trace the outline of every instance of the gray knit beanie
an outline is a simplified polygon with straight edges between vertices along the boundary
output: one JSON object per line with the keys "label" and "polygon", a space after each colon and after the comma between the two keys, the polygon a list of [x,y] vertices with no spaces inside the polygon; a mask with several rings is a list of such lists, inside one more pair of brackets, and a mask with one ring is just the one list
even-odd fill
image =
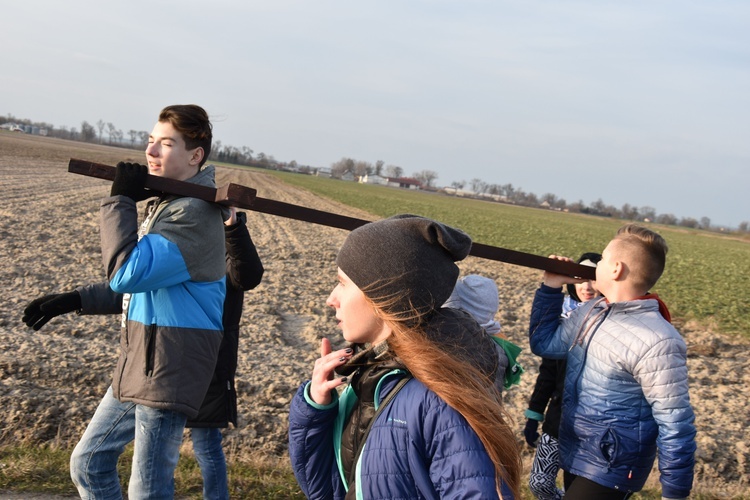
{"label": "gray knit beanie", "polygon": [[361,226],[350,233],[339,251],[336,261],[338,266],[370,299],[385,303],[387,312],[403,317],[410,316],[412,306],[422,315],[440,307],[452,292],[460,271],[455,263],[468,255],[471,247],[471,238],[462,231],[424,217],[407,214],[401,214]]}
{"label": "gray knit beanie", "polygon": [[501,324],[494,319],[499,309],[499,293],[495,281],[490,278],[480,275],[472,274],[459,278],[452,293],[443,306],[449,308],[460,309],[470,313],[475,320],[483,327],[488,334],[493,335],[499,333],[501,329]]}

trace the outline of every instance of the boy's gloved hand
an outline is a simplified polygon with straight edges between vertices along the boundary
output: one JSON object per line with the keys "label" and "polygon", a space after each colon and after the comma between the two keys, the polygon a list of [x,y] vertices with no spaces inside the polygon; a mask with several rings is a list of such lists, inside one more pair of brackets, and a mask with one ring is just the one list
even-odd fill
{"label": "boy's gloved hand", "polygon": [[24,310],[22,320],[26,325],[37,331],[54,317],[81,309],[81,295],[76,291],[66,293],[46,295],[36,299],[29,303]]}
{"label": "boy's gloved hand", "polygon": [[527,421],[523,432],[526,441],[528,445],[534,448],[537,446],[537,442],[540,436],[538,432],[539,421],[532,419],[527,419]]}
{"label": "boy's gloved hand", "polygon": [[110,195],[113,196],[119,195],[128,197],[137,202],[144,200],[155,194],[145,188],[145,184],[148,174],[148,167],[137,163],[133,163],[119,162],[116,166],[116,174],[111,189]]}

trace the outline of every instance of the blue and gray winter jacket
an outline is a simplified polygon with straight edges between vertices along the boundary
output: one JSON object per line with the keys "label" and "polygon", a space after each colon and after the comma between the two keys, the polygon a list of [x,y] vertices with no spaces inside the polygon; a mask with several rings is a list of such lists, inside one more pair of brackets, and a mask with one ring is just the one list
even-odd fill
{"label": "blue and gray winter jacket", "polygon": [[[115,397],[121,401],[129,401],[151,407],[183,412],[191,419],[197,415],[212,377],[222,336],[222,313],[225,294],[225,255],[223,218],[219,206],[196,198],[165,196],[156,201],[139,231],[136,203],[127,196],[111,196],[102,201],[100,219],[103,261],[112,291],[123,294],[123,318],[120,355],[112,382]],[[214,168],[208,166],[186,182],[214,187]]]}
{"label": "blue and gray winter jacket", "polygon": [[694,414],[689,399],[685,343],[678,332],[659,312],[659,302],[654,299],[609,303],[604,299],[588,301],[565,318],[560,317],[563,300],[562,290],[542,285],[537,291],[533,302],[529,332],[532,352],[544,358],[567,359],[562,416],[559,434],[561,465],[564,470],[610,488],[626,491],[639,491],[644,486],[658,452],[663,498],[682,498],[690,495],[693,479],[695,440]]}

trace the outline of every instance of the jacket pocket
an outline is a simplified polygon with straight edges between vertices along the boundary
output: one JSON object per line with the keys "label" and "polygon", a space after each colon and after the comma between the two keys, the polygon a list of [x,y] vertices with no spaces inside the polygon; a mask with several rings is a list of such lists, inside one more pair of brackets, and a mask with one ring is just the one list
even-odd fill
{"label": "jacket pocket", "polygon": [[144,374],[150,378],[153,374],[155,359],[156,329],[154,323],[145,328],[144,342],[145,362],[145,367]]}
{"label": "jacket pocket", "polygon": [[611,465],[618,455],[619,441],[617,434],[611,429],[607,429],[601,437],[599,441],[599,449],[604,460]]}

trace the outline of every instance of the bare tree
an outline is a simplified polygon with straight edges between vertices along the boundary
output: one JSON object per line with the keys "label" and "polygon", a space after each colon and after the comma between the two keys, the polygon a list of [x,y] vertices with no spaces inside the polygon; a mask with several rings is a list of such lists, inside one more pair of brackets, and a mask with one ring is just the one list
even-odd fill
{"label": "bare tree", "polygon": [[569,211],[576,213],[584,213],[586,209],[583,200],[579,200],[579,201],[573,203],[569,205],[568,206]]}
{"label": "bare tree", "polygon": [[591,206],[591,210],[592,210],[594,214],[603,215],[606,213],[606,206],[602,199],[600,197],[599,199],[592,203]]}
{"label": "bare tree", "polygon": [[665,214],[660,214],[655,218],[656,222],[660,224],[671,225],[676,225],[678,221],[677,217],[670,213]]}
{"label": "bare tree", "polygon": [[94,127],[87,122],[88,121],[83,121],[81,125],[81,137],[83,141],[88,142],[93,142],[96,137],[96,133]]}
{"label": "bare tree", "polygon": [[107,126],[107,131],[109,139],[109,143],[112,144],[113,135],[114,136],[116,136],[116,130],[117,130],[113,123],[109,122],[105,125]]}
{"label": "bare tree", "polygon": [[547,202],[551,208],[552,207],[557,203],[557,196],[551,193],[545,193],[541,198],[542,203],[543,202]]}
{"label": "bare tree", "polygon": [[621,213],[623,218],[634,221],[639,219],[639,211],[638,207],[632,206],[627,203],[622,206]]}
{"label": "bare tree", "polygon": [[475,193],[480,193],[484,182],[482,179],[477,178],[473,178],[469,183],[471,191]]}
{"label": "bare tree", "polygon": [[512,200],[514,196],[515,190],[515,189],[512,184],[509,183],[502,186],[502,192],[508,199]]}
{"label": "bare tree", "polygon": [[655,208],[649,206],[645,206],[640,208],[641,220],[656,221],[656,212]]}
{"label": "bare tree", "polygon": [[99,131],[99,141],[100,145],[102,143],[102,139],[103,131],[106,125],[104,121],[101,119],[97,121],[96,125]]}
{"label": "bare tree", "polygon": [[352,170],[355,175],[360,177],[371,174],[374,170],[373,165],[368,162],[364,161],[356,161],[354,163],[353,170]]}
{"label": "bare tree", "polygon": [[246,162],[251,162],[253,159],[253,155],[254,151],[250,148],[246,146],[243,146],[242,149],[243,155],[245,159]]}
{"label": "bare tree", "polygon": [[388,177],[395,178],[399,178],[403,176],[403,168],[399,166],[393,165],[388,165],[386,168],[386,173]]}
{"label": "bare tree", "polygon": [[144,147],[148,144],[150,133],[146,131],[138,131],[138,136],[141,146]]}
{"label": "bare tree", "polygon": [[342,157],[340,160],[331,164],[331,173],[332,177],[337,178],[341,178],[346,172],[350,172],[354,173],[355,162],[352,158]]}
{"label": "bare tree", "polygon": [[375,164],[375,175],[382,176],[382,172],[384,167],[384,163],[386,163],[382,160],[377,160]]}
{"label": "bare tree", "polygon": [[134,147],[136,138],[138,134],[138,133],[136,130],[132,129],[128,131],[128,133],[130,137],[131,143],[131,147]]}
{"label": "bare tree", "polygon": [[489,184],[487,188],[487,192],[491,195],[496,196],[501,196],[502,194],[502,186],[498,184]]}
{"label": "bare tree", "polygon": [[418,180],[425,186],[432,186],[433,182],[437,179],[438,175],[437,173],[431,170],[423,170],[413,174],[414,178]]}
{"label": "bare tree", "polygon": [[217,141],[213,141],[210,154],[209,155],[209,159],[211,159],[215,161],[220,157],[220,154],[222,150],[222,142],[219,140],[215,140]]}
{"label": "bare tree", "polygon": [[709,230],[711,227],[711,219],[705,216],[700,219],[700,227],[703,229]]}
{"label": "bare tree", "polygon": [[465,186],[466,182],[465,180],[460,180],[462,181],[453,181],[451,184],[452,187],[458,190],[462,190]]}
{"label": "bare tree", "polygon": [[240,152],[236,147],[229,145],[225,145],[219,152],[218,156],[218,160],[221,161],[234,164],[237,164]]}
{"label": "bare tree", "polygon": [[520,188],[514,188],[511,194],[510,199],[513,203],[524,205],[527,203],[527,195],[523,189],[519,187]]}
{"label": "bare tree", "polygon": [[698,228],[699,224],[697,220],[693,218],[689,217],[684,217],[680,219],[679,224],[681,226],[691,228]]}

